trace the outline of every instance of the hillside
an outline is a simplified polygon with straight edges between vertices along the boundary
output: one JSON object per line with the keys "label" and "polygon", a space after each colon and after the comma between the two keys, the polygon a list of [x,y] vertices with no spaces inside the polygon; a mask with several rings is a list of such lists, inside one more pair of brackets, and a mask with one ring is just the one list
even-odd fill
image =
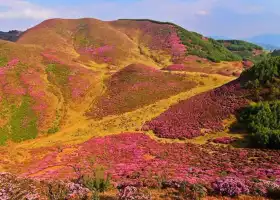
{"label": "hillside", "polygon": [[[113,21],[103,21],[95,19],[85,18],[83,19],[50,19],[24,32],[16,42],[0,40],[0,148],[1,152],[0,169],[0,199],[46,199],[115,199],[128,200],[127,194],[140,199],[188,199],[219,198],[226,195],[225,199],[245,195],[244,199],[272,198],[280,189],[280,173],[279,151],[267,148],[277,149],[279,140],[279,104],[277,100],[280,96],[279,82],[280,66],[279,57],[268,57],[253,66],[247,66],[235,50],[249,52],[251,56],[257,56],[260,47],[246,43],[230,44],[231,48],[225,44],[190,31],[171,23],[143,19],[135,20],[124,19]],[[244,68],[251,68],[244,72]]]}
{"label": "hillside", "polygon": [[130,65],[117,72],[111,76],[106,85],[107,89],[103,95],[97,100],[97,102],[88,114],[90,116],[97,118],[101,118],[110,115],[117,115],[121,114],[141,108],[141,107],[149,105],[161,100],[180,93],[184,91],[187,91],[197,86],[197,82],[190,80],[189,76],[177,74],[169,74],[151,67],[146,66],[138,64],[133,64],[135,65]]}
{"label": "hillside", "polygon": [[[218,42],[222,44],[229,50],[240,57],[247,62],[250,61],[255,63],[261,60],[265,55],[264,49],[260,46],[255,44],[240,40],[217,40]],[[246,66],[246,63],[245,64]]]}
{"label": "hillside", "polygon": [[70,59],[74,59],[85,62],[89,65],[93,65],[94,63],[115,65],[121,67],[129,65],[131,60],[141,62],[148,65],[156,65],[160,67],[164,67],[173,63],[183,63],[188,59],[188,55],[195,55],[202,58],[206,58],[214,62],[238,60],[240,59],[214,40],[202,36],[202,35],[188,31],[174,24],[159,22],[148,20],[120,20],[108,22],[92,19],[80,19],[74,20],[54,19],[46,21],[27,31],[22,35],[18,42],[22,44],[36,44],[48,49],[52,49],[52,45],[48,42],[50,38],[56,45],[56,51],[71,55]]}
{"label": "hillside", "polygon": [[[207,40],[198,34],[186,31],[180,28],[180,32],[186,32],[185,38],[190,37],[193,41],[187,47],[182,42],[178,34],[179,27],[169,23],[163,23],[146,20],[122,20],[107,22],[94,19],[82,19],[72,20],[52,19],[44,22],[24,32],[16,43],[1,41],[0,57],[1,69],[1,109],[5,111],[1,115],[1,145],[9,141],[17,142],[59,132],[77,121],[86,123],[87,117],[99,119],[109,116],[122,114],[133,111],[198,87],[202,87],[207,78],[201,79],[200,75],[172,74],[157,69],[163,66],[179,62],[190,64],[194,62],[199,64],[209,63],[204,68],[210,67],[212,62],[197,56],[191,56],[187,49],[201,44],[201,50],[205,53],[219,52],[224,56],[232,54],[220,46],[216,48],[216,42]],[[190,72],[201,72],[200,65],[196,65]],[[220,68],[211,67],[211,73],[219,73],[222,63]],[[125,65],[128,63],[144,63],[139,65]],[[232,70],[242,70],[242,66],[237,69],[233,64]],[[195,59],[203,60],[203,63],[198,63]],[[224,75],[231,76],[230,72]]]}
{"label": "hillside", "polygon": [[[265,59],[242,73],[240,78],[211,91],[199,94],[170,107],[167,111],[150,121],[145,123],[142,129],[146,131],[151,129],[158,137],[167,138],[180,138],[178,139],[192,138],[214,132],[225,131],[225,126],[224,121],[234,116],[241,119],[241,123],[248,122],[246,118],[248,117],[246,113],[242,114],[244,109],[249,106],[253,102],[260,102],[266,104],[266,109],[270,110],[269,106],[274,106],[275,102],[277,103],[279,98],[279,81],[280,57],[273,57]],[[270,128],[270,120],[274,120],[278,121],[278,115],[269,117],[264,113],[268,110],[260,111],[258,118],[254,118],[254,112],[256,115],[257,110],[252,110],[250,121],[254,127],[255,120],[259,118],[267,117],[267,123],[263,119],[257,123],[265,124],[266,128]],[[255,127],[250,129],[251,133],[257,130],[258,134],[263,134],[267,132],[262,129],[260,130]],[[273,148],[279,148],[279,140],[275,138],[274,142],[278,141],[277,145],[273,144]],[[266,141],[264,144],[269,146],[270,142]],[[278,131],[278,127],[272,128]],[[267,141],[269,137],[264,135],[261,137],[267,137]],[[280,134],[276,132],[272,134]],[[261,113],[265,115],[263,117]]]}

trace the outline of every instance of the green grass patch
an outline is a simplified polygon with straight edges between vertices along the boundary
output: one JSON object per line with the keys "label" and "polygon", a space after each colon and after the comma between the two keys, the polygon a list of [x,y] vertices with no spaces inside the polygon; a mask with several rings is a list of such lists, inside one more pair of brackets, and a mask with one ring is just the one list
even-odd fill
{"label": "green grass patch", "polygon": [[56,112],[56,119],[53,123],[52,127],[49,129],[48,129],[47,133],[49,134],[53,134],[59,131],[60,130],[59,126],[61,117],[60,116],[59,112],[57,110]]}
{"label": "green grass patch", "polygon": [[58,85],[62,85],[62,86],[67,84],[68,82],[68,78],[70,74],[70,71],[68,67],[64,65],[58,64],[48,64],[46,68],[46,72],[52,75],[55,81]]}
{"label": "green grass patch", "polygon": [[20,142],[25,140],[32,139],[36,138],[38,134],[37,123],[37,118],[34,112],[31,107],[31,98],[27,96],[24,96],[21,104],[18,108],[14,109],[10,120],[11,132],[10,136],[12,141],[16,142]]}
{"label": "green grass patch", "polygon": [[7,65],[8,61],[8,59],[4,57],[0,57],[0,67],[3,67]]}
{"label": "green grass patch", "polygon": [[1,127],[0,130],[0,146],[5,145],[7,140],[8,140],[9,130],[7,126],[3,126],[5,127]]}

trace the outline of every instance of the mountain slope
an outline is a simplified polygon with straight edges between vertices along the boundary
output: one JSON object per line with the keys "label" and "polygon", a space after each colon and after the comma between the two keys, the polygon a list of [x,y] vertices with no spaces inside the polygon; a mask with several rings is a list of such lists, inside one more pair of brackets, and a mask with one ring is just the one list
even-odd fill
{"label": "mountain slope", "polygon": [[[0,41],[0,79],[1,83],[0,94],[0,105],[4,112],[0,115],[1,135],[1,145],[10,140],[17,142],[74,128],[79,128],[79,124],[88,124],[88,117],[98,119],[112,115],[117,116],[127,113],[172,97],[181,93],[190,91],[195,87],[201,87],[205,84],[199,74],[186,75],[179,72],[167,72],[156,69],[176,63],[190,65],[198,63],[193,71],[201,72],[200,67],[206,63],[205,68],[211,67],[215,68],[215,63],[206,59],[217,55],[218,60],[223,59],[227,60],[234,58],[233,54],[217,42],[204,37],[196,33],[187,31],[176,25],[148,20],[121,20],[106,22],[95,19],[86,18],[73,20],[59,19],[47,20],[23,33],[15,43],[4,41]],[[211,81],[211,85],[206,87],[212,88],[218,83]],[[142,63],[140,64],[130,65],[134,63]],[[210,73],[216,73],[215,69]],[[204,61],[200,64],[198,60]],[[232,66],[233,70],[237,66]]]}
{"label": "mountain slope", "polygon": [[122,114],[126,112],[132,111],[148,105],[177,94],[184,91],[187,91],[197,86],[197,83],[193,81],[186,75],[174,74],[167,73],[144,65],[138,64],[134,64],[126,67],[112,75],[106,84],[107,89],[105,93],[99,98],[93,108],[91,108],[91,112],[87,114],[96,118],[101,118],[110,115],[118,115]]}
{"label": "mountain slope", "polygon": [[[238,58],[214,40],[206,38],[196,33],[190,32],[176,25],[148,20],[121,20],[106,22],[94,19],[80,19],[74,20],[54,19],[46,21],[27,31],[19,38],[18,43],[25,44],[36,44],[48,49],[52,49],[54,43],[57,51],[63,53],[72,55],[72,59],[77,58],[81,60],[85,59],[99,63],[107,63],[119,66],[125,66],[129,64],[124,61],[133,60],[144,61],[144,64],[155,64],[162,66],[176,62],[184,62],[184,58],[188,55],[196,55],[200,57],[207,58],[215,61],[226,60],[238,60]],[[54,42],[49,43],[49,39]]]}
{"label": "mountain slope", "polygon": [[[143,126],[143,131],[152,130],[158,137],[169,138],[193,138],[211,132],[223,131],[225,128],[223,122],[223,120],[229,119],[232,114],[238,116],[243,109],[248,106],[250,102],[276,101],[280,98],[279,84],[280,57],[274,57],[263,60],[241,74],[240,78],[218,88],[195,96],[189,99],[183,101],[171,107],[166,111]],[[268,122],[261,121],[260,123],[268,124]],[[264,115],[269,119],[272,117]],[[264,129],[260,131],[264,134]]]}
{"label": "mountain slope", "polygon": [[222,44],[229,50],[235,54],[239,56],[244,60],[249,61],[251,61],[255,63],[261,60],[265,55],[265,53],[262,47],[258,45],[244,41],[240,40],[218,40],[218,42]]}

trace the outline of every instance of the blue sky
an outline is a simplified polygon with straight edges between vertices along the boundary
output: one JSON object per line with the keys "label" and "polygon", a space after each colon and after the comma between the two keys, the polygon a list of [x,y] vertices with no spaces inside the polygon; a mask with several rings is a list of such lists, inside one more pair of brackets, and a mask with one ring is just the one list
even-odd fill
{"label": "blue sky", "polygon": [[225,36],[233,38],[244,38],[262,34],[280,34],[280,0],[46,0],[0,0],[0,30],[6,31],[12,29],[17,29],[24,30],[33,26],[48,18],[72,18],[91,17],[103,20],[112,20],[120,18],[147,18],[164,21],[170,21],[178,24],[190,30],[199,32],[205,35],[220,36]]}

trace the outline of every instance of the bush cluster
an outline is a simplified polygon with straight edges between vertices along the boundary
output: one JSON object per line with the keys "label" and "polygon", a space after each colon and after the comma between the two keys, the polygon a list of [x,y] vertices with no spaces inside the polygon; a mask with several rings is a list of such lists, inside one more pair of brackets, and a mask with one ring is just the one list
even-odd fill
{"label": "bush cluster", "polygon": [[275,148],[280,148],[280,101],[274,101],[270,102],[261,102],[257,104],[248,107],[242,111],[239,117],[239,120],[251,134],[253,141],[258,145],[262,147]]}
{"label": "bush cluster", "polygon": [[194,55],[196,55],[203,58],[206,58],[214,62],[227,61],[237,61],[242,59],[238,55],[234,54],[227,49],[222,44],[211,38],[203,39],[203,36],[197,33],[188,31],[181,27],[177,26],[176,25],[177,30],[177,34],[178,34],[182,42],[187,48],[188,49],[187,54]]}

